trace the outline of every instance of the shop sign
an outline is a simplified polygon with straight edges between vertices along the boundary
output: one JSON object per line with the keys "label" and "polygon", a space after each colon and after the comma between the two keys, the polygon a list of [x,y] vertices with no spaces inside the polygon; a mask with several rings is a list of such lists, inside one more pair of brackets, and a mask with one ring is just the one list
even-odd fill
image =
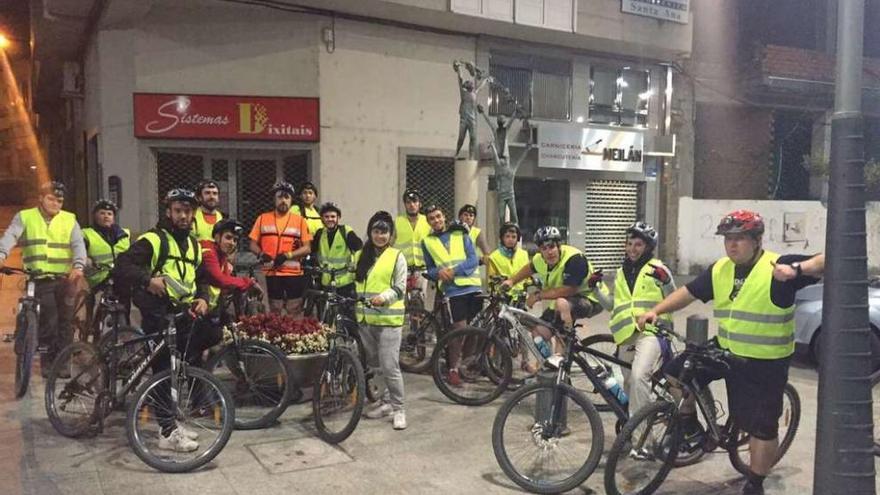
{"label": "shop sign", "polygon": [[688,12],[689,0],[621,0],[621,12],[639,15],[683,24],[687,24],[689,20]]}
{"label": "shop sign", "polygon": [[630,172],[639,173],[643,172],[644,133],[640,131],[622,130],[599,127],[586,127],[561,124],[542,124],[538,127],[539,156],[538,167],[621,172]]}
{"label": "shop sign", "polygon": [[320,133],[319,99],[314,98],[188,95],[136,93],[134,97],[134,135],[140,138],[208,139],[318,142]]}

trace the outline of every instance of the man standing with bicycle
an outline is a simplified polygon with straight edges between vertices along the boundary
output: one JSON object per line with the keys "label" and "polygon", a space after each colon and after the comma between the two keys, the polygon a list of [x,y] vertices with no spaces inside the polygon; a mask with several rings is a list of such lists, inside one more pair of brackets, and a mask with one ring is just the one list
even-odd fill
{"label": "man standing with bicycle", "polygon": [[[105,283],[109,277],[118,255],[128,250],[131,243],[130,230],[121,228],[116,222],[117,206],[113,201],[105,199],[99,199],[92,208],[92,226],[83,229],[83,235],[88,257],[87,279],[89,287],[89,293],[87,297],[87,322],[93,316],[96,302],[95,296],[98,292],[106,289]],[[124,297],[119,299],[130,311],[130,301]],[[129,311],[124,316],[129,318]]]}
{"label": "man standing with bicycle", "polygon": [[[362,248],[364,243],[351,228],[340,223],[341,219],[341,210],[336,204],[329,202],[322,205],[320,209],[320,214],[323,227],[316,231],[311,242],[313,253],[317,253],[317,260],[320,266],[325,266],[333,270],[353,269],[353,255]],[[335,279],[337,291],[340,295],[351,298],[355,298],[354,275],[353,271],[339,274]],[[322,274],[321,285],[326,288],[330,286],[331,280],[330,274]]]}
{"label": "man standing with bicycle", "polygon": [[82,279],[87,256],[82,232],[73,213],[61,210],[65,197],[65,187],[61,182],[54,181],[41,185],[38,206],[18,212],[0,240],[0,269],[17,243],[22,246],[22,262],[26,270],[40,272],[45,275],[36,284],[36,297],[40,304],[39,331],[39,341],[47,350],[41,355],[41,373],[46,376],[57,354],[72,341],[73,298],[69,295],[71,288],[76,286]]}
{"label": "man standing with bicycle", "polygon": [[[794,348],[794,304],[796,290],[817,282],[823,268],[816,258],[800,255],[781,255],[762,249],[764,222],[759,214],[746,210],[737,210],[726,215],[719,224],[715,235],[724,235],[724,245],[727,256],[719,260],[687,285],[676,290],[653,308],[639,317],[638,326],[643,330],[646,323],[653,322],[662,315],[684,308],[698,299],[704,302],[713,301],[714,314],[718,321],[718,346],[743,359],[731,361],[731,368],[725,377],[730,414],[738,428],[749,434],[750,474],[742,490],[742,494],[764,494],[763,481],[777,461],[779,419],[783,406],[783,389],[788,380],[788,371]],[[682,407],[682,419],[688,443],[699,442],[700,428],[692,401]],[[796,276],[785,281],[774,279],[774,270],[780,265],[790,265]]]}

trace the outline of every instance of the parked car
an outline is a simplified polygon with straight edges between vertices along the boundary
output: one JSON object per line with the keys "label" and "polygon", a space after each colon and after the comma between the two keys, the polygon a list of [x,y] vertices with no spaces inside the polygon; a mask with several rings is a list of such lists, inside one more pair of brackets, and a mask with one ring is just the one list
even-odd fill
{"label": "parked car", "polygon": [[[818,337],[821,333],[823,297],[823,284],[816,284],[805,288],[799,291],[796,296],[797,307],[795,313],[796,326],[795,333],[795,342],[800,351],[808,354],[812,361],[818,365],[821,358]],[[873,370],[880,370],[880,280],[874,279],[868,288],[869,316],[872,334],[871,341],[871,347],[873,354]]]}

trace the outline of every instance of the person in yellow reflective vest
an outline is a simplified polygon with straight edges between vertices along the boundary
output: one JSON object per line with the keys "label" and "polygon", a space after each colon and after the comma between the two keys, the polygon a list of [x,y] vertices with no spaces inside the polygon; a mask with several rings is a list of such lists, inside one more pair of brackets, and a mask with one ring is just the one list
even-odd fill
{"label": "person in yellow reflective vest", "polygon": [[[340,208],[334,203],[329,202],[321,205],[320,212],[323,226],[315,234],[312,240],[312,253],[316,253],[317,263],[321,266],[326,266],[334,269],[353,268],[353,254],[361,249],[364,243],[351,228],[340,223],[342,215]],[[354,297],[354,273],[344,273],[336,276],[337,292],[346,297]],[[330,274],[323,274],[320,282],[322,286],[329,287],[331,280]]]}
{"label": "person in yellow reflective vest", "polygon": [[45,277],[37,281],[35,295],[40,304],[39,343],[47,349],[41,356],[41,373],[46,376],[57,354],[72,341],[73,298],[68,293],[83,280],[83,271],[86,261],[86,251],[82,233],[74,214],[61,209],[65,198],[65,187],[61,182],[53,181],[40,186],[38,206],[18,212],[0,239],[0,267],[3,267],[13,248],[18,244],[22,249],[22,261],[25,269],[46,273]]}
{"label": "person in yellow reflective vest", "polygon": [[[510,278],[530,263],[528,252],[520,247],[521,231],[518,225],[513,223],[505,223],[499,229],[499,247],[488,255],[488,276]],[[524,289],[525,280],[510,288],[513,293],[521,293]]]}
{"label": "person in yellow reflective vest", "polygon": [[[116,287],[131,287],[133,304],[140,310],[143,331],[159,339],[166,326],[168,314],[181,306],[188,305],[193,314],[203,316],[207,314],[209,296],[206,289],[208,284],[200,278],[199,267],[202,260],[201,249],[191,232],[194,210],[197,205],[196,195],[187,189],[173,189],[165,195],[165,215],[154,228],[139,237],[128,251],[119,255],[114,272]],[[177,324],[177,347],[192,366],[201,366],[203,351],[220,342],[223,331],[208,318],[200,318],[194,324],[187,318]],[[166,413],[161,416],[157,407],[157,421],[160,425],[158,448],[165,450],[190,452],[198,449],[198,433],[176,423],[173,417]],[[153,373],[157,374],[170,368],[170,356],[166,350],[152,362]],[[170,394],[170,389],[161,393]]]}
{"label": "person in yellow reflective vest", "polygon": [[[576,319],[589,318],[601,312],[602,308],[589,285],[590,279],[597,275],[592,265],[580,250],[562,243],[562,234],[556,226],[546,226],[538,229],[535,233],[533,239],[539,250],[532,258],[531,262],[503,283],[508,289],[535,274],[541,279],[542,290],[531,294],[527,297],[526,304],[530,308],[539,301],[547,301],[541,319],[550,322],[559,323],[570,329]],[[555,365],[561,360],[559,343],[549,328],[540,326],[533,329],[533,333],[550,343],[555,353],[548,361],[550,365]]]}
{"label": "person in yellow reflective vest", "polygon": [[[742,494],[763,494],[763,481],[776,461],[778,444],[778,422],[783,406],[783,392],[794,347],[794,324],[795,294],[799,289],[817,282],[824,265],[804,255],[781,255],[762,249],[764,222],[759,214],[746,210],[738,210],[723,216],[715,235],[723,235],[726,257],[720,259],[689,283],[673,292],[638,319],[639,329],[663,315],[684,308],[698,299],[704,302],[713,301],[715,317],[718,323],[718,345],[743,359],[732,362],[732,367],[725,378],[728,395],[728,410],[738,427],[749,434],[750,472]],[[682,405],[682,419],[686,442],[692,446],[700,445],[705,435],[697,421],[693,400]],[[796,272],[796,277],[783,281],[774,279],[774,269],[780,265],[790,265]],[[668,366],[667,373],[674,376],[681,365],[681,359],[674,359]]]}
{"label": "person in yellow reflective vest", "polygon": [[309,231],[312,236],[323,227],[321,216],[315,206],[317,199],[318,190],[314,184],[310,182],[306,182],[301,185],[299,196],[299,201],[297,207],[299,208],[300,214],[306,221]]}
{"label": "person in yellow reflective vest", "polygon": [[[92,208],[92,226],[83,229],[83,235],[88,257],[88,265],[86,269],[86,277],[90,290],[87,300],[87,310],[89,315],[93,315],[97,292],[104,289],[104,284],[107,280],[118,256],[129,249],[131,241],[130,230],[122,228],[116,223],[117,205],[108,199],[99,199]],[[130,310],[130,301],[125,297],[118,296],[121,302]]]}
{"label": "person in yellow reflective vest", "polygon": [[424,262],[421,241],[432,232],[425,215],[420,212],[422,206],[420,193],[415,189],[410,188],[405,191],[403,198],[405,214],[398,216],[395,221],[395,230],[396,234],[393,246],[403,252],[408,266],[415,268],[424,268]]}
{"label": "person in yellow reflective vest", "polygon": [[400,251],[389,246],[394,233],[393,219],[389,213],[380,210],[370,218],[367,228],[367,240],[362,249],[355,254],[355,282],[357,295],[370,301],[369,307],[359,304],[357,310],[357,319],[360,325],[360,333],[369,366],[373,369],[382,398],[364,414],[370,419],[378,419],[393,415],[392,424],[395,431],[407,428],[404,404],[404,382],[399,363],[399,356],[405,313],[404,296],[406,285],[407,269],[406,260]]}
{"label": "person in yellow reflective vest", "polygon": [[195,235],[198,241],[210,241],[213,239],[212,234],[212,230],[215,224],[225,217],[218,208],[219,204],[220,192],[218,183],[212,180],[204,180],[198,184],[195,191],[199,204],[195,211],[193,220],[192,231]]}
{"label": "person in yellow reflective vest", "polygon": [[480,228],[475,226],[477,211],[476,207],[470,204],[466,204],[459,209],[458,216],[459,221],[468,226],[469,230],[469,235],[475,247],[478,251],[478,255],[484,263],[490,251],[486,237]]}
{"label": "person in yellow reflective vest", "polygon": [[[654,257],[659,235],[653,227],[643,222],[637,222],[626,229],[625,257],[615,274],[612,293],[600,290],[598,276],[589,280],[599,301],[605,309],[611,313],[609,328],[619,349],[619,357],[632,365],[631,370],[624,370],[626,392],[629,399],[629,410],[634,413],[652,401],[652,376],[660,360],[665,342],[652,333],[639,331],[636,325],[638,316],[652,308],[676,288],[670,269]],[[644,452],[632,452],[635,457],[649,455]],[[664,315],[664,319],[671,320],[670,315]]]}

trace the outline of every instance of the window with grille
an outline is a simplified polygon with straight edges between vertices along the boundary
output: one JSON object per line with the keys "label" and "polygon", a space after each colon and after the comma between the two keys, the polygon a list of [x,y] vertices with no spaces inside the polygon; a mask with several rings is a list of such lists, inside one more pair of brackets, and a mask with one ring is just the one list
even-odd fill
{"label": "window with grille", "polygon": [[649,71],[626,68],[621,69],[599,66],[592,66],[591,71],[589,106],[589,118],[590,122],[618,125],[639,126],[647,126],[648,108],[648,103],[651,96]]}
{"label": "window with grille", "polygon": [[283,164],[283,176],[285,181],[294,185],[298,191],[303,183],[309,180],[308,169],[308,159],[307,154],[303,154],[293,155],[284,157]]}
{"label": "window with grille", "polygon": [[454,160],[450,158],[429,157],[421,156],[408,156],[406,164],[406,188],[415,188],[419,190],[423,199],[421,205],[426,206],[436,204],[442,208],[448,220],[452,220],[457,211],[455,207]]}
{"label": "window with grille", "polygon": [[238,220],[249,230],[259,215],[274,208],[274,201],[271,189],[276,181],[276,159],[239,159],[237,163],[237,176]]}
{"label": "window with grille", "polygon": [[641,184],[636,182],[614,181],[592,181],[587,185],[585,211],[585,253],[596,269],[604,269],[611,270],[619,267],[623,259],[627,228],[638,219],[642,217],[641,204]]}
{"label": "window with grille", "polygon": [[[490,64],[490,73],[498,82],[509,90],[511,95],[524,110],[527,116],[537,119],[562,120],[569,120],[571,111],[571,88],[572,66],[569,60],[527,55],[518,55],[492,52]],[[491,88],[490,114],[495,115],[499,114],[510,115],[514,108],[514,103],[508,101],[501,88],[496,85]]]}
{"label": "window with grille", "polygon": [[186,188],[192,190],[203,177],[204,159],[203,155],[168,152],[157,152],[157,186],[159,218],[164,216],[164,199],[167,192],[175,188]]}

